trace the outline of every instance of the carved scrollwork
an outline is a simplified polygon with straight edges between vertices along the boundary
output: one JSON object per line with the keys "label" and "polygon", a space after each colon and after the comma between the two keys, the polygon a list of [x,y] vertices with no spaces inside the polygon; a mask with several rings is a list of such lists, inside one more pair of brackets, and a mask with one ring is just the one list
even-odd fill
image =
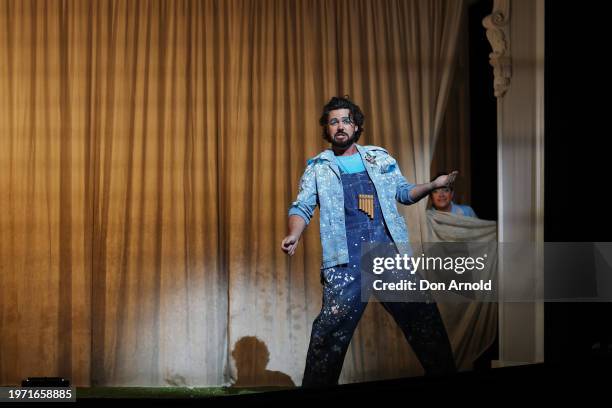
{"label": "carved scrollwork", "polygon": [[494,93],[497,98],[503,97],[509,87],[512,74],[512,63],[510,53],[510,48],[508,43],[509,35],[508,29],[510,6],[509,4],[510,0],[495,0],[492,13],[483,19],[483,25],[486,29],[486,36],[493,50],[489,55],[489,60],[490,64],[493,68],[494,78]]}

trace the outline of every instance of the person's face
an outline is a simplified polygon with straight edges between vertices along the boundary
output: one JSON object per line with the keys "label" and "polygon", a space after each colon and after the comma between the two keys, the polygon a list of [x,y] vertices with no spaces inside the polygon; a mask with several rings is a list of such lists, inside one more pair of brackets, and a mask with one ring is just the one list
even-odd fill
{"label": "person's face", "polygon": [[326,130],[331,140],[332,145],[342,148],[350,146],[354,141],[356,132],[359,128],[354,123],[349,109],[339,109],[330,111],[326,127]]}
{"label": "person's face", "polygon": [[453,191],[446,187],[433,190],[431,194],[433,206],[439,210],[445,210],[449,208],[453,197]]}

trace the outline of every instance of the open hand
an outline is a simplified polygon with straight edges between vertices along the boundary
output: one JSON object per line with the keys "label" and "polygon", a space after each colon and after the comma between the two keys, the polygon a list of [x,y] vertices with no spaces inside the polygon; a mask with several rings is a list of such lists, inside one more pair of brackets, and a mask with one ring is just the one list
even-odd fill
{"label": "open hand", "polygon": [[459,171],[455,170],[450,173],[446,175],[442,175],[436,178],[432,183],[433,190],[434,189],[445,187],[452,187],[456,177]]}

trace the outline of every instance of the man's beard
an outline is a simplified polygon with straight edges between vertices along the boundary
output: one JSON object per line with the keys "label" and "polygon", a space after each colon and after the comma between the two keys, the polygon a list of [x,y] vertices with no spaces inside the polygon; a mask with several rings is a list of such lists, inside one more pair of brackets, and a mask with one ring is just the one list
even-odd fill
{"label": "man's beard", "polygon": [[[347,134],[343,132],[338,132],[340,133],[336,133],[332,138],[331,136],[331,142],[334,147],[342,148],[346,148],[350,146],[354,141],[356,137],[356,133],[352,133],[354,134],[349,138]],[[348,137],[343,141],[339,141],[335,138],[338,134],[342,134],[346,136]]]}

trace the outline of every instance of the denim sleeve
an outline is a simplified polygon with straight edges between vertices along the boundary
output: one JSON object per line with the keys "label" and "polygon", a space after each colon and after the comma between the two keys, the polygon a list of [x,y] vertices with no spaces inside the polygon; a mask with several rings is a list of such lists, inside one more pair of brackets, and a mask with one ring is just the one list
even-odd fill
{"label": "denim sleeve", "polygon": [[405,205],[410,205],[416,203],[410,198],[410,193],[415,186],[415,184],[410,183],[406,180],[402,174],[400,168],[395,161],[394,167],[393,174],[396,186],[396,200],[401,203]]}
{"label": "denim sleeve", "polygon": [[288,215],[298,215],[302,217],[308,225],[313,215],[317,205],[317,196],[316,179],[313,165],[309,164],[306,168],[301,178],[299,188],[298,194],[296,199],[289,208]]}

